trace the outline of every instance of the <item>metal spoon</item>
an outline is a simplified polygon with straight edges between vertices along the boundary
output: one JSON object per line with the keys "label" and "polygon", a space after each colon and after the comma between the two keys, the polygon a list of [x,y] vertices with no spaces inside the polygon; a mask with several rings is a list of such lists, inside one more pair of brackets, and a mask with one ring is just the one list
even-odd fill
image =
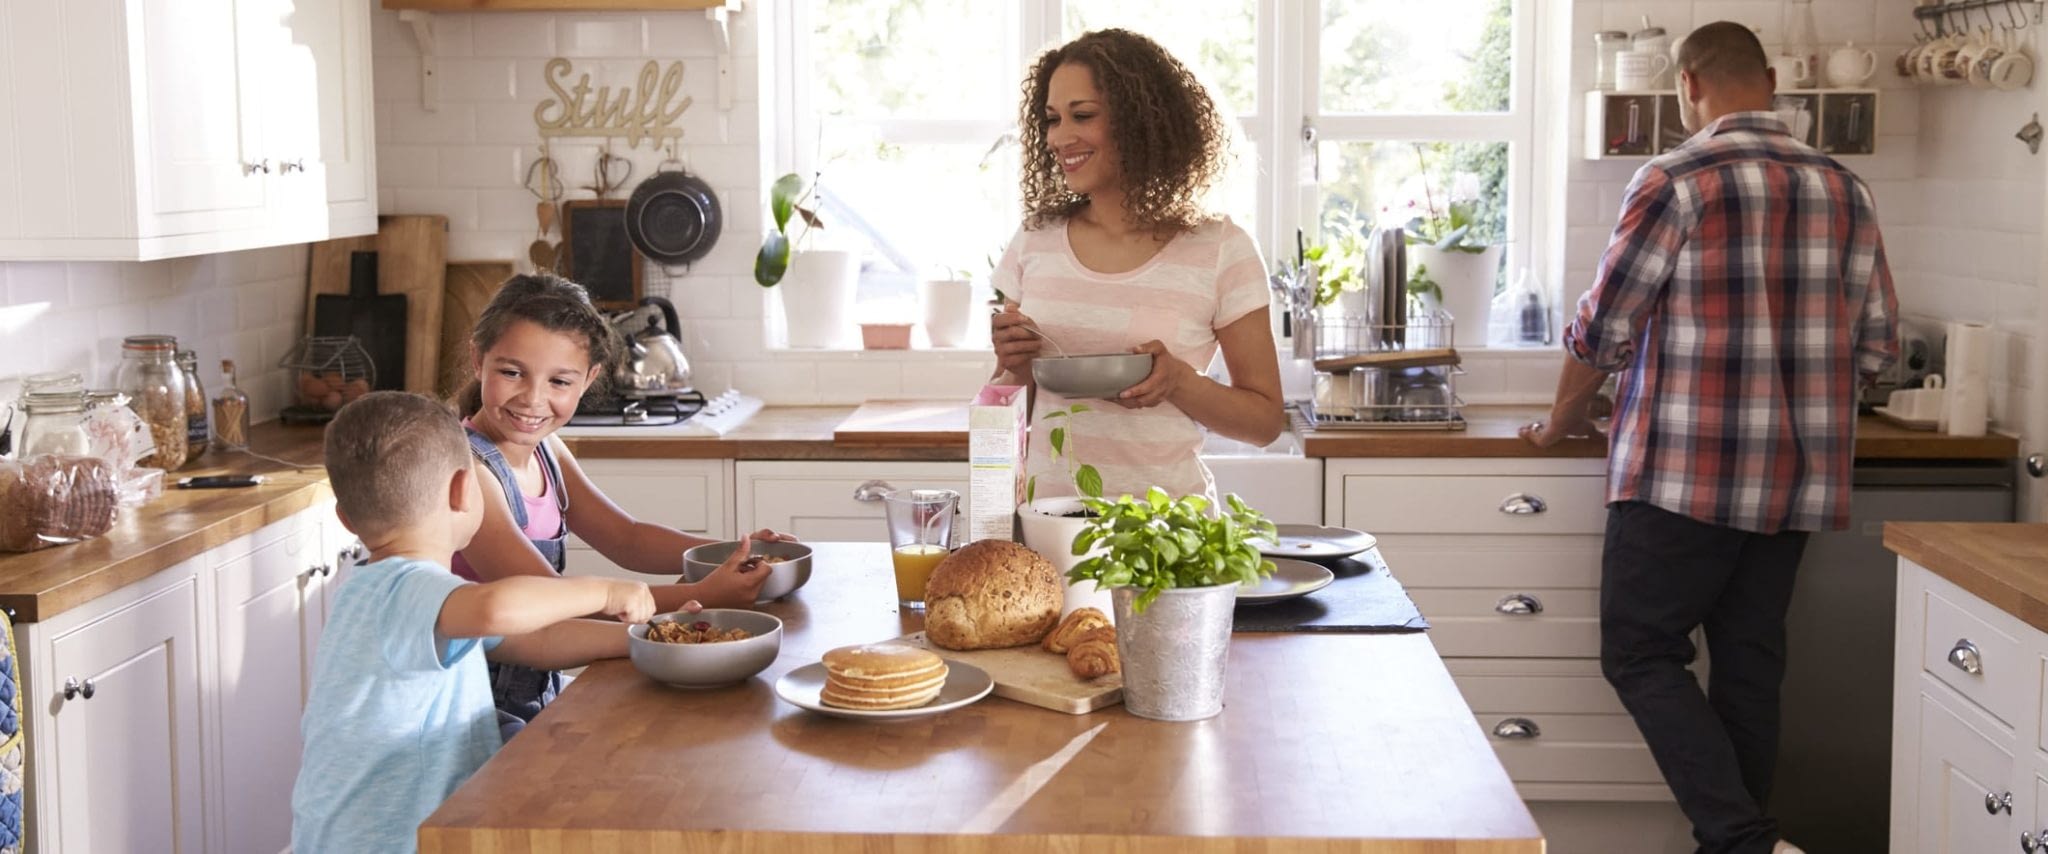
{"label": "metal spoon", "polygon": [[1035,327],[1027,325],[1020,325],[1018,328],[1024,329],[1052,346],[1059,358],[1066,358],[1063,348],[1052,338]]}

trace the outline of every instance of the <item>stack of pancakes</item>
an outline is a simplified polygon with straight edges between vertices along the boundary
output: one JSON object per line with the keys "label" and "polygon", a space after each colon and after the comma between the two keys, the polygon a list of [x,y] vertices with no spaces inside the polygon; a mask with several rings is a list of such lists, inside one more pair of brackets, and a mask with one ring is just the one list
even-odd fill
{"label": "stack of pancakes", "polygon": [[826,705],[840,708],[875,711],[907,709],[925,705],[937,697],[947,678],[948,669],[943,660],[928,650],[902,643],[878,643],[835,648],[823,655],[823,664],[827,672],[827,683],[821,692],[821,701]]}

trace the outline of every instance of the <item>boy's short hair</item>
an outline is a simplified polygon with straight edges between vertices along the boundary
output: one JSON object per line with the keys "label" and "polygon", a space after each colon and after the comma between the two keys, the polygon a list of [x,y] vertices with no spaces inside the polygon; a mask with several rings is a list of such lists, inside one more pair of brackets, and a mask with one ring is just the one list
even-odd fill
{"label": "boy's short hair", "polygon": [[461,424],[447,405],[416,393],[380,391],[367,394],[341,408],[327,428],[324,445],[325,463],[341,515],[356,534],[372,538],[404,528],[408,521],[424,516],[436,502],[445,501],[450,474],[470,465],[469,446]]}

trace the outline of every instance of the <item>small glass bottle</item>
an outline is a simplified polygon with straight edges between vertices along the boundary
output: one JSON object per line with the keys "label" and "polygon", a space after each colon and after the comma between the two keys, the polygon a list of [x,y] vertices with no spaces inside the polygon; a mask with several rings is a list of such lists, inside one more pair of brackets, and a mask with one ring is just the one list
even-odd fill
{"label": "small glass bottle", "polygon": [[116,388],[130,397],[129,404],[148,426],[156,448],[154,453],[138,462],[137,466],[172,471],[183,465],[187,457],[188,426],[185,405],[186,379],[175,358],[176,339],[163,335],[136,335],[125,338],[122,347],[123,358],[117,373]]}
{"label": "small glass bottle", "polygon": [[250,423],[250,409],[248,397],[238,386],[235,365],[232,360],[222,360],[221,365],[225,385],[213,400],[213,416],[212,421],[215,446],[224,450],[238,451],[247,449]]}
{"label": "small glass bottle", "polygon": [[187,465],[198,459],[204,452],[209,442],[208,401],[199,377],[195,352],[191,350],[179,350],[176,354],[176,360],[186,379],[185,404],[187,420]]}
{"label": "small glass bottle", "polygon": [[1778,80],[1779,89],[1813,87],[1822,61],[1818,48],[1818,39],[1811,0],[1791,0],[1785,11],[1788,21],[1788,37],[1783,48],[1785,54],[1801,58],[1805,62],[1806,76],[1794,81]]}

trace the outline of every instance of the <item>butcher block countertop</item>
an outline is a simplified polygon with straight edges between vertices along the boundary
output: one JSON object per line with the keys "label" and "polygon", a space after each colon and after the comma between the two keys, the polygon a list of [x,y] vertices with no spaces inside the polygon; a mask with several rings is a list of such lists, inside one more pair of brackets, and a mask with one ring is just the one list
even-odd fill
{"label": "butcher block countertop", "polygon": [[821,543],[810,585],[765,609],[786,621],[780,655],[767,671],[737,686],[691,692],[662,687],[621,659],[597,663],[430,816],[418,833],[423,854],[506,852],[793,852],[956,851],[974,854],[1108,850],[1128,852],[1405,852],[1409,854],[1537,854],[1545,849],[1539,831],[1425,634],[1237,634],[1231,646],[1224,713],[1203,723],[1163,723],[1131,717],[1121,705],[1073,716],[994,697],[934,716],[887,722],[829,719],[777,699],[774,681],[837,646],[892,638],[923,627],[920,615],[897,613],[886,545]]}
{"label": "butcher block countertop", "polygon": [[2048,523],[1968,523],[1888,522],[1883,537],[1885,547],[1948,580],[2041,631],[2048,631]]}
{"label": "butcher block countertop", "polygon": [[[252,429],[252,449],[267,456],[311,464],[301,470],[246,454],[209,450],[196,466],[167,474],[164,494],[138,509],[121,509],[115,527],[101,538],[22,554],[0,553],[0,606],[11,610],[16,622],[43,621],[332,498],[321,461],[321,430],[262,425]],[[269,482],[249,488],[181,490],[171,484],[176,478],[219,474],[262,474]]]}

